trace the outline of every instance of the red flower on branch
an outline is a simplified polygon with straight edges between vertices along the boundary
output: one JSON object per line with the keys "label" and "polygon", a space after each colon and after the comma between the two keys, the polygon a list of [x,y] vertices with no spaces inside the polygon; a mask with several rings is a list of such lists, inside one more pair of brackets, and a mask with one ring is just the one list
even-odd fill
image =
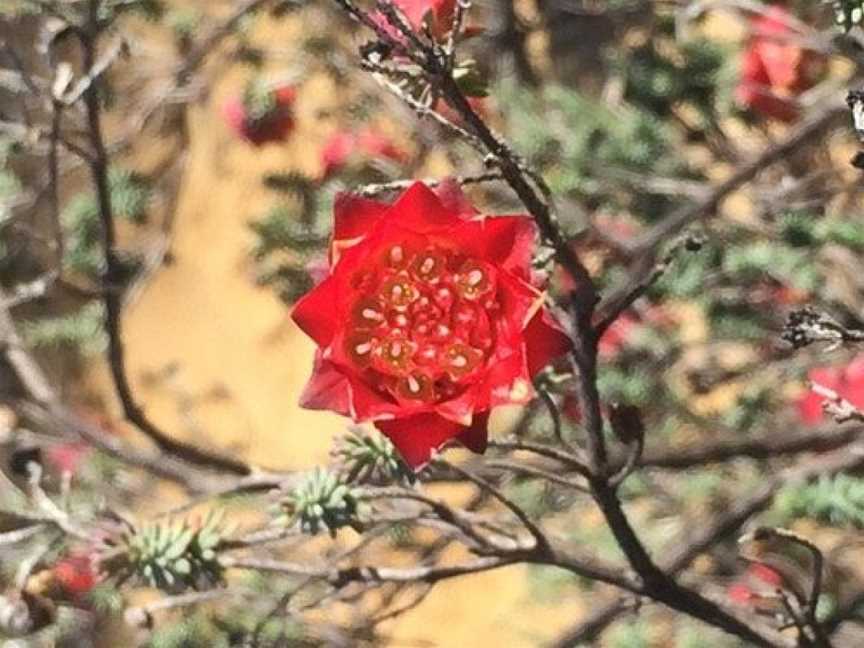
{"label": "red flower on branch", "polygon": [[46,463],[60,473],[69,473],[76,474],[92,451],[90,447],[83,443],[69,442],[48,446],[45,450],[44,455]]}
{"label": "red flower on branch", "polygon": [[442,39],[451,30],[457,0],[394,0],[394,4],[400,9],[414,28],[419,30],[427,17],[431,33],[438,39]]}
{"label": "red flower on branch", "polygon": [[446,442],[453,438],[477,453],[486,450],[489,411],[498,405],[528,403],[534,395],[531,379],[546,364],[569,348],[569,340],[544,306],[544,294],[530,283],[531,257],[535,247],[536,227],[527,216],[482,216],[466,200],[457,185],[445,182],[437,193],[418,181],[390,205],[343,193],[337,198],[329,275],[295,305],[292,317],[318,345],[313,374],[300,400],[304,408],[332,410],[359,422],[370,421],[389,437],[411,467],[421,466]]}
{"label": "red flower on branch", "polygon": [[[414,30],[420,32],[426,24],[433,38],[439,42],[443,42],[452,29],[456,8],[456,0],[393,0],[393,4],[400,10]],[[401,43],[405,43],[405,38],[388,20],[381,12],[375,12],[372,18],[394,38]],[[482,33],[483,28],[475,26],[464,26],[460,36],[466,38]]]}
{"label": "red flower on branch", "polygon": [[769,565],[758,562],[752,562],[748,566],[742,578],[728,587],[727,595],[733,603],[750,607],[757,612],[772,612],[779,606],[777,593],[785,588],[784,578],[779,571]]}
{"label": "red flower on branch", "polygon": [[[813,368],[808,374],[809,381],[830,389],[859,409],[864,408],[864,354],[855,357],[845,368],[827,367]],[[822,421],[824,413],[822,407],[825,397],[809,389],[806,394],[797,400],[797,407],[801,421],[807,424],[814,425]]]}
{"label": "red flower on branch", "polygon": [[367,129],[359,132],[344,131],[337,131],[326,142],[321,154],[321,159],[323,168],[322,175],[326,178],[339,171],[354,160],[362,157],[384,159],[399,163],[404,162],[407,157],[406,153],[396,146],[387,136],[372,130]]}
{"label": "red flower on branch", "polygon": [[222,112],[226,123],[235,134],[255,146],[260,146],[266,143],[284,141],[294,128],[293,105],[296,99],[296,89],[292,86],[284,86],[276,88],[267,88],[252,82],[241,97],[232,97],[224,104]]}
{"label": "red flower on branch", "polygon": [[76,597],[81,597],[89,593],[99,581],[98,575],[92,557],[83,553],[74,553],[63,558],[54,565],[53,572],[56,581],[66,594]]}
{"label": "red flower on branch", "polygon": [[751,35],[743,55],[740,79],[735,91],[735,98],[741,105],[765,116],[786,122],[791,122],[798,118],[800,112],[795,98],[815,83],[822,61],[816,53],[803,47],[800,42],[803,36],[794,23],[792,14],[782,5],[774,4],[751,21]]}

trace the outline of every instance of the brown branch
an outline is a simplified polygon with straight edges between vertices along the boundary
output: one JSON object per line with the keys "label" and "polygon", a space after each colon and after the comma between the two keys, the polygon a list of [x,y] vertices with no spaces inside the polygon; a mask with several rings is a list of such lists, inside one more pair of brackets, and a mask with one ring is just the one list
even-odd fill
{"label": "brown branch", "polygon": [[706,442],[691,446],[672,449],[662,448],[648,448],[639,464],[639,466],[670,469],[683,469],[742,458],[764,460],[807,452],[827,452],[847,445],[864,436],[864,428],[854,426],[829,430],[823,429],[807,433],[798,433],[787,436],[780,433],[764,438],[715,442]]}

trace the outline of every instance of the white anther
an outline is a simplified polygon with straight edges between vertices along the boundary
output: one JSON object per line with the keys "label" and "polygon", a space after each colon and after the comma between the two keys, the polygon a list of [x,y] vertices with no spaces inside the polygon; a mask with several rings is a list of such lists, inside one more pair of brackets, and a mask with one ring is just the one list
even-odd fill
{"label": "white anther", "polygon": [[467,282],[470,287],[475,287],[481,283],[484,277],[483,272],[478,269],[474,269],[469,272],[467,276]]}

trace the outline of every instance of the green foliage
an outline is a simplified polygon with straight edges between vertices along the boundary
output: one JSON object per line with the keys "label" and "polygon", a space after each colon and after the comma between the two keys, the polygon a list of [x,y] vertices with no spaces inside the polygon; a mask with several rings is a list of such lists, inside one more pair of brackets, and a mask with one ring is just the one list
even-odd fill
{"label": "green foliage", "polygon": [[302,532],[314,535],[325,529],[334,538],[338,529],[348,526],[360,530],[361,505],[358,491],[344,482],[340,476],[323,468],[319,467],[306,476],[305,480],[280,501],[279,506],[282,514],[274,520],[277,524],[286,525],[298,521]]}
{"label": "green foliage", "polygon": [[690,622],[684,622],[679,624],[675,637],[674,648],[744,648],[745,644],[727,634],[702,625],[697,625]]}
{"label": "green foliage", "polygon": [[296,212],[283,204],[274,208],[259,220],[250,223],[250,227],[257,237],[252,253],[257,260],[263,260],[273,253],[287,249],[302,251],[314,251],[319,250],[326,245],[327,239],[325,235],[311,230],[307,224],[298,221]]}
{"label": "green foliage", "polygon": [[148,20],[155,21],[162,19],[165,14],[165,3],[160,0],[109,0],[102,3],[102,10],[103,18],[116,16],[122,13],[133,13],[141,16]]}
{"label": "green foliage", "polygon": [[[22,184],[19,178],[8,166],[9,159],[19,145],[15,140],[9,137],[3,136],[0,140],[0,232],[11,219],[13,208],[19,203],[23,190]],[[4,260],[6,249],[5,244],[0,240],[0,264]]]}
{"label": "green foliage", "polygon": [[396,482],[409,483],[414,481],[413,471],[404,463],[390,440],[376,431],[368,432],[358,427],[354,427],[346,434],[339,438],[332,452],[346,483],[362,483],[385,484]]}
{"label": "green foliage", "polygon": [[736,401],[735,405],[723,414],[723,423],[730,428],[743,432],[754,429],[765,420],[766,413],[772,412],[773,398],[775,389],[774,385],[755,385],[751,384]]}
{"label": "green foliage", "polygon": [[48,349],[66,348],[80,351],[86,355],[94,355],[102,352],[107,344],[107,338],[103,329],[104,309],[100,302],[92,302],[69,314],[24,322],[21,330],[24,338],[29,346]]}
{"label": "green foliage", "polygon": [[105,616],[118,614],[122,612],[124,605],[123,597],[118,589],[110,583],[103,582],[95,586],[91,591],[87,593],[87,598],[94,611]]}
{"label": "green foliage", "polygon": [[203,17],[200,11],[194,8],[188,7],[172,8],[165,16],[166,23],[177,36],[183,38],[192,36],[201,23]]}
{"label": "green foliage", "polygon": [[223,611],[217,612],[205,609],[183,617],[175,623],[165,623],[159,625],[145,644],[146,648],[234,648],[240,646],[255,646],[259,648],[279,648],[317,645],[304,639],[303,628],[293,620],[280,617],[271,618],[258,628],[258,623],[268,612],[247,604],[242,606],[233,606]]}
{"label": "green foliage", "polygon": [[856,220],[836,218],[819,218],[810,213],[802,211],[793,211],[785,214],[780,220],[779,227],[782,239],[791,247],[805,247],[812,248],[831,243],[842,245],[857,251],[864,251],[864,223]]}
{"label": "green foliage", "polygon": [[158,521],[127,530],[122,539],[123,552],[114,568],[108,568],[109,573],[124,578],[132,576],[149,586],[172,592],[182,591],[189,588],[207,589],[221,582],[223,570],[218,560],[216,549],[228,532],[222,523],[222,514],[210,511],[201,522],[181,521]]}
{"label": "green foliage", "polygon": [[769,276],[804,290],[812,290],[819,284],[819,277],[813,265],[811,255],[804,251],[783,246],[767,239],[729,247],[724,256],[722,270],[734,275],[741,281],[750,282]]}
{"label": "green foliage", "polygon": [[619,363],[610,364],[606,363],[599,368],[598,388],[606,401],[618,401],[637,406],[643,406],[649,403],[657,403],[658,394],[655,389],[654,375],[640,370],[634,370]]}
{"label": "green foliage", "polygon": [[686,171],[686,167],[676,154],[671,131],[660,119],[646,111],[630,106],[613,107],[568,88],[553,86],[548,88],[538,97],[523,89],[501,84],[496,93],[502,97],[502,105],[508,106],[509,131],[513,134],[517,149],[526,153],[533,165],[541,169],[554,193],[611,208],[629,208],[632,212],[650,220],[660,217],[668,206],[668,200],[647,190],[633,192],[628,181],[619,179],[620,172],[675,176]]}
{"label": "green foliage", "polygon": [[691,39],[678,44],[675,38],[675,21],[669,17],[658,20],[657,31],[641,45],[629,50],[616,48],[612,58],[613,68],[623,77],[625,85],[625,98],[634,105],[662,116],[668,115],[678,104],[688,104],[696,107],[705,122],[712,120],[715,113],[716,96],[719,74],[727,58],[727,53],[720,46],[705,39]]}
{"label": "green foliage", "polygon": [[634,622],[620,624],[614,627],[610,632],[609,642],[610,648],[650,648],[651,644],[648,635],[648,626],[646,622],[639,620]]}
{"label": "green foliage", "polygon": [[[67,267],[76,272],[93,277],[98,276],[104,264],[104,257],[101,247],[101,221],[98,203],[95,194],[86,191],[74,197],[63,212],[62,219],[67,238],[67,247],[64,261]],[[125,220],[137,225],[145,224],[151,197],[151,189],[147,181],[140,175],[125,169],[112,168],[109,173],[109,182],[110,196],[114,217]]]}
{"label": "green foliage", "polygon": [[864,15],[864,2],[861,0],[832,0],[836,22],[847,32],[855,26],[860,24]]}
{"label": "green foliage", "polygon": [[297,173],[273,173],[264,177],[264,185],[287,199],[248,225],[256,237],[251,253],[256,265],[256,279],[259,284],[272,287],[286,303],[292,303],[312,288],[314,282],[306,267],[312,262],[322,261],[329,236],[329,227],[335,187],[321,188],[309,178]]}
{"label": "green foliage", "polygon": [[790,520],[803,517],[818,520],[836,526],[859,528],[864,528],[864,479],[844,474],[840,474],[833,477],[822,476],[814,483],[789,486],[779,493],[775,501],[774,512],[783,520]]}

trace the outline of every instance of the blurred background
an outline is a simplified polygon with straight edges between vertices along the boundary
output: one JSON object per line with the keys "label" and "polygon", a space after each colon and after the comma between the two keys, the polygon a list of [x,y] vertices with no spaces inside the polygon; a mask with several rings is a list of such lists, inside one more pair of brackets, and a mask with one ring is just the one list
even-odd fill
{"label": "blurred background", "polygon": [[[812,380],[864,407],[864,359],[853,346],[795,351],[779,338],[788,311],[812,303],[852,329],[861,326],[864,236],[861,171],[850,163],[860,148],[843,100],[861,76],[861,7],[853,2],[479,0],[471,7],[460,53],[462,85],[476,109],[549,182],[563,227],[605,291],[622,282],[636,249],[675,210],[709,201],[720,183],[748,173],[696,223],[697,243],[678,255],[662,278],[613,325],[600,342],[602,396],[640,407],[652,442],[674,459],[677,449],[838,429],[806,382]],[[297,398],[311,371],[314,344],[289,320],[290,305],[324,273],[334,195],[363,184],[483,174],[483,160],[461,139],[413,110],[358,65],[357,51],[372,40],[329,2],[103,1],[110,22],[96,56],[108,66],[99,86],[110,198],[117,219],[118,282],[123,294],[122,336],[130,385],[147,416],[173,438],[274,471],[304,471],[330,462],[334,440],[347,430],[344,418],[300,409]],[[0,271],[4,308],[61,399],[77,416],[133,447],[149,448],[145,438],[123,418],[106,356],[105,312],[98,290],[104,269],[97,194],[77,151],[88,145],[81,102],[66,104],[87,66],[61,18],[76,2],[0,2],[0,161]],[[314,607],[299,616],[289,645],[339,644],[308,629],[324,623],[350,629],[357,646],[566,646],[590,614],[615,594],[555,569],[520,565],[439,583],[420,602],[370,628],[369,619],[406,601],[378,592]],[[660,554],[702,520],[728,509],[795,458],[770,454],[677,466],[672,461],[637,472],[625,483],[623,496],[648,545]],[[117,458],[43,429],[17,406],[18,386],[1,376],[0,434],[7,464],[38,447],[46,473],[73,476],[73,495],[90,504],[105,497],[140,516],[156,514],[186,502],[182,488],[127,470]],[[806,534],[832,556],[822,614],[829,615],[861,585],[859,533],[864,521],[864,479],[853,472],[785,486],[758,518]],[[46,548],[33,572],[51,572],[73,607],[88,611],[92,645],[229,646],[251,608],[169,612],[149,631],[125,622],[113,590],[84,602],[95,583],[56,569],[68,546]],[[512,477],[504,481],[508,493],[559,537],[609,559],[621,558],[598,512],[579,496],[542,481]],[[583,646],[718,648],[745,645],[649,605],[638,614],[626,609],[604,630],[579,636]],[[693,578],[708,579],[722,594],[746,577],[732,537],[692,562]],[[430,542],[420,532],[394,529],[373,554],[392,564],[412,565]],[[493,434],[549,439],[548,419],[504,411],[494,419]],[[489,214],[525,211],[503,183],[466,187],[476,205]],[[347,529],[291,550],[292,559],[333,553],[360,540]],[[565,384],[551,382],[569,439],[580,440],[580,412]],[[224,503],[240,525],[255,526],[261,505],[240,497]],[[430,485],[433,492],[461,505],[471,498],[467,485]],[[10,587],[26,552],[13,547],[0,562]],[[9,639],[5,645],[64,645],[62,635]],[[255,588],[282,588],[278,577],[256,575]],[[568,282],[550,270],[551,294],[562,295]],[[137,605],[159,596],[143,587],[128,598]],[[447,106],[421,93],[421,100],[455,121]],[[410,94],[416,81],[407,73],[401,91]]]}

